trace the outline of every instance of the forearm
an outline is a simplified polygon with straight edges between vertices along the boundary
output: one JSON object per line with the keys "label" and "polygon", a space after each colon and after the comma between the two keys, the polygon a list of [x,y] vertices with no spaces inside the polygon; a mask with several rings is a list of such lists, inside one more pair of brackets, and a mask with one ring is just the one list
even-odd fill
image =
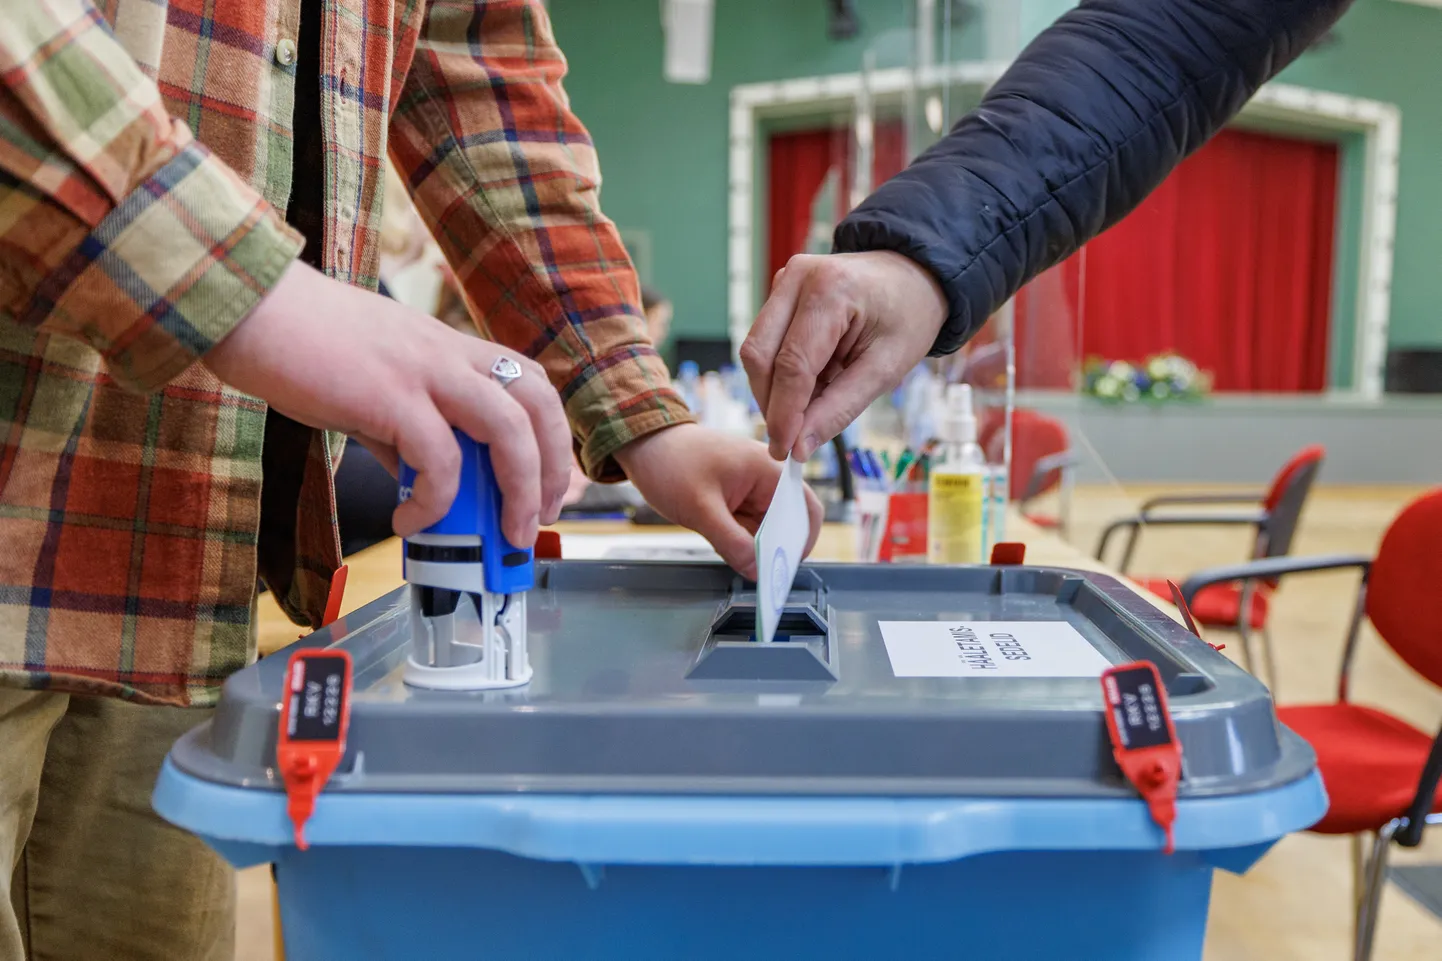
{"label": "forearm", "polygon": [[982,104],[902,173],[888,181],[840,224],[834,240],[837,251],[894,250],[930,270],[947,295],[949,314],[932,354],[952,352],[1028,280],[1064,259],[1135,208],[1181,161],[1222,127],[1265,82],[1296,58],[1346,10],[1352,0],[1085,0],[1035,40],[989,92]]}

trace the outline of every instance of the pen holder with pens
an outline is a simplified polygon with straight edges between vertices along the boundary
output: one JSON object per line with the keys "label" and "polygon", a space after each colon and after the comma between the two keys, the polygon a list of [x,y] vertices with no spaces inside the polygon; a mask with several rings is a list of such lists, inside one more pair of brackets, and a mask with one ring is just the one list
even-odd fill
{"label": "pen holder with pens", "polygon": [[[926,490],[891,491],[874,489],[861,489],[856,492],[857,542],[856,557],[863,562],[917,564],[927,563],[928,497]],[[989,556],[991,545],[1005,540],[1005,499],[1006,471],[1003,465],[992,465],[987,473],[985,487],[981,559]]]}
{"label": "pen holder with pens", "polygon": [[925,563],[927,542],[927,494],[923,491],[893,492],[866,490],[857,492],[857,559],[869,562],[894,563]]}

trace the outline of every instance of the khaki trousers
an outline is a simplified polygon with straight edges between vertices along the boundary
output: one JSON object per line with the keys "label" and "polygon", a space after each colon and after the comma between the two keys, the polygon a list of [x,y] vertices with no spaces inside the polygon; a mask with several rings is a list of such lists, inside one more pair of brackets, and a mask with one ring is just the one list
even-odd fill
{"label": "khaki trousers", "polygon": [[235,951],[235,872],[200,841],[163,821],[151,810],[150,799],[164,756],[178,736],[209,718],[209,711],[141,706],[117,700],[0,688],[0,961],[231,961]]}

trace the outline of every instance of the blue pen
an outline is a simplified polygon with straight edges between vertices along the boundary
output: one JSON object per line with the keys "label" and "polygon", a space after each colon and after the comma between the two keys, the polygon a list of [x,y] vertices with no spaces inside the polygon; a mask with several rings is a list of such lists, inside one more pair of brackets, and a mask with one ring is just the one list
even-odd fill
{"label": "blue pen", "polygon": [[878,482],[879,478],[868,450],[856,448],[853,452],[856,473],[861,479],[863,487],[868,490],[879,490]]}
{"label": "blue pen", "polygon": [[[867,479],[865,470],[859,452],[855,449],[848,451],[848,460],[854,480],[863,481]],[[859,483],[858,486],[864,486]]]}
{"label": "blue pen", "polygon": [[883,468],[879,459],[873,450],[866,449],[865,454],[872,477],[876,485],[877,489],[885,491],[889,487],[886,477],[886,472]]}
{"label": "blue pen", "polygon": [[851,475],[857,485],[858,491],[871,491],[871,479],[867,472],[867,463],[861,456],[860,450],[849,450],[846,454],[846,462],[851,463]]}

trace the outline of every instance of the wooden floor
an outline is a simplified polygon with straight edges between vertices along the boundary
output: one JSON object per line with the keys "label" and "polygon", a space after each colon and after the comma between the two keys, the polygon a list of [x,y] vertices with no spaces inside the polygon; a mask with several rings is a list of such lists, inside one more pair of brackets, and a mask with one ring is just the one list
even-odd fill
{"label": "wooden floor", "polygon": [[[1205,961],[1342,961],[1350,957],[1350,873],[1347,840],[1303,835],[1285,839],[1244,878],[1217,873]],[[1279,699],[1284,703],[1327,701],[1333,697],[1343,635],[1354,595],[1355,575],[1325,574],[1294,579],[1276,597],[1272,622],[1279,663]],[[1390,489],[1322,489],[1314,493],[1297,540],[1296,553],[1372,552],[1390,519],[1417,491]],[[1385,707],[1425,730],[1435,731],[1442,716],[1442,695],[1408,670],[1367,632],[1354,674],[1354,699]],[[1247,554],[1246,536],[1238,530],[1211,530],[1187,533],[1154,528],[1145,534],[1133,568],[1135,572],[1182,575],[1203,566],[1236,562]],[[1384,898],[1375,961],[1437,961],[1442,958],[1442,926],[1393,887]],[[257,870],[242,874],[239,961],[273,961],[269,873]],[[1085,488],[1076,493],[1073,543],[1090,553],[1100,528],[1111,518],[1130,511],[1142,499],[1166,489]],[[1398,853],[1396,861],[1423,860],[1442,863],[1442,835],[1436,835],[1417,852]],[[292,630],[270,616],[264,627],[275,640],[287,639]],[[366,598],[351,595],[349,607]]]}

